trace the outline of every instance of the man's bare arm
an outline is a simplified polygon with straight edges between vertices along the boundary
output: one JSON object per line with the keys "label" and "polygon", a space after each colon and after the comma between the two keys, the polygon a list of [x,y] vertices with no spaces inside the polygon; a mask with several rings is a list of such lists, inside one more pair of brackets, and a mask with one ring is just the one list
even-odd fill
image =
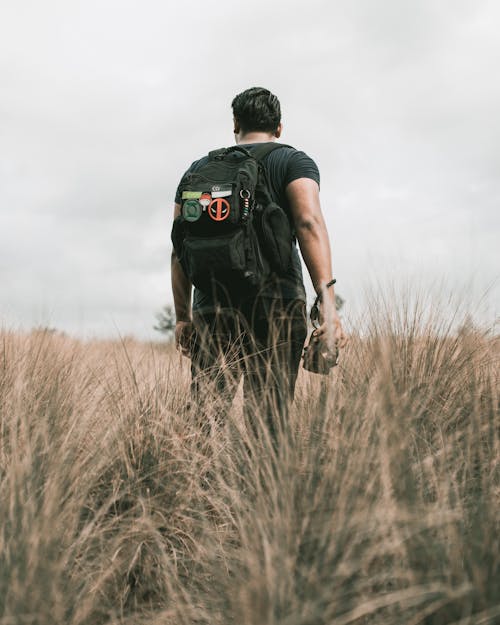
{"label": "man's bare arm", "polygon": [[[189,355],[188,345],[192,330],[191,295],[192,289],[192,285],[183,270],[174,250],[172,250],[171,261],[171,282],[174,301],[174,306],[176,317],[176,323],[175,338],[177,347],[179,347],[184,355]],[[181,206],[176,203],[174,209],[174,219],[180,214]]]}
{"label": "man's bare arm", "polygon": [[191,284],[187,277],[186,277],[174,251],[172,251],[171,260],[171,279],[174,301],[174,305],[176,317],[176,321],[191,321]]}
{"label": "man's bare arm", "polygon": [[[171,263],[171,280],[175,311],[176,315],[176,321],[191,322],[191,293],[192,287],[191,283],[185,274],[176,255],[174,250],[172,250]],[[174,219],[180,215],[180,205],[176,203],[174,209]]]}
{"label": "man's bare arm", "polygon": [[335,305],[335,294],[333,286],[325,290],[325,285],[332,280],[332,265],[330,244],[326,226],[321,209],[319,195],[319,187],[314,180],[307,178],[301,178],[291,182],[286,188],[286,192],[290,205],[297,238],[303,258],[311,278],[316,293],[322,293],[327,313],[325,320],[319,330],[318,335],[325,333],[329,325],[334,324],[334,337],[342,347],[345,343],[345,338]]}

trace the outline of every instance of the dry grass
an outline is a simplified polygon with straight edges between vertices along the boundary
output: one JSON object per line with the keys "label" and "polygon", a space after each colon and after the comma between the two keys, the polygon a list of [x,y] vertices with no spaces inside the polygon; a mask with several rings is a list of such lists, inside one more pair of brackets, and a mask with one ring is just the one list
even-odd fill
{"label": "dry grass", "polygon": [[189,371],[170,347],[150,346],[130,341],[82,343],[53,333],[0,333],[0,625],[97,625],[101,624],[206,625],[489,624],[500,623],[500,444],[497,395],[498,339],[471,330],[455,335],[417,309],[402,309],[396,315],[381,312],[353,337],[340,365],[327,380],[301,373],[296,400],[276,453],[263,432],[257,441],[247,429],[237,405],[225,426],[204,438],[186,404]]}

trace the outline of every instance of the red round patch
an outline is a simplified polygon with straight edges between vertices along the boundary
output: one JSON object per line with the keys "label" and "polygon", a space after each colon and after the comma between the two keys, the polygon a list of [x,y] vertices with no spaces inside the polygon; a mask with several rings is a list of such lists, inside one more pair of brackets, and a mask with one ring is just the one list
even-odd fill
{"label": "red round patch", "polygon": [[214,198],[208,206],[208,214],[211,219],[218,222],[223,221],[229,216],[230,212],[230,205],[228,201],[223,198]]}

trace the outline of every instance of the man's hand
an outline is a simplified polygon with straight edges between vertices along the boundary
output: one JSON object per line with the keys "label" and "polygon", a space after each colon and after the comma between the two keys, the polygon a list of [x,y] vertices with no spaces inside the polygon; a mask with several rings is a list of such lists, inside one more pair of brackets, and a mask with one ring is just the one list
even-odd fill
{"label": "man's hand", "polygon": [[348,339],[343,329],[340,318],[337,313],[334,314],[325,319],[320,312],[320,326],[313,332],[314,340],[323,340],[330,346],[332,345],[339,349],[345,348]]}
{"label": "man's hand", "polygon": [[324,286],[321,292],[322,300],[319,306],[319,320],[318,318],[319,327],[313,331],[313,340],[323,340],[332,352],[343,348],[347,345],[348,338],[343,329],[341,320],[338,314],[336,307],[335,293],[332,285],[329,287]]}
{"label": "man's hand", "polygon": [[177,321],[175,328],[175,342],[176,348],[180,351],[183,356],[190,357],[191,355],[191,346],[193,335],[193,325],[191,321]]}

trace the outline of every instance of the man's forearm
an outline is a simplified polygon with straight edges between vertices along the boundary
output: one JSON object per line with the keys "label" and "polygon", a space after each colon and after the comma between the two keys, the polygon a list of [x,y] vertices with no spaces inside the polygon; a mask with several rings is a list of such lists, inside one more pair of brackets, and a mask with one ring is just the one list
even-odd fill
{"label": "man's forearm", "polygon": [[191,321],[191,293],[192,287],[191,283],[185,274],[174,252],[172,253],[171,264],[171,277],[172,289],[174,301],[174,305],[176,317],[176,321]]}
{"label": "man's forearm", "polygon": [[332,280],[332,268],[330,244],[327,231],[323,220],[313,219],[309,219],[297,224],[296,233],[302,255],[312,281],[315,291],[319,294],[326,284]]}
{"label": "man's forearm", "polygon": [[330,244],[326,226],[320,205],[318,185],[316,181],[305,178],[299,178],[289,183],[287,190],[287,196],[289,200],[296,234],[304,261],[306,265],[317,294],[322,294],[324,306],[320,307],[320,327],[315,330],[317,340],[326,333],[327,340],[343,347],[346,341],[340,318],[336,310],[335,299],[335,292],[332,286],[325,288],[332,280],[332,266]]}
{"label": "man's forearm", "polygon": [[[294,227],[304,261],[306,265],[315,289],[317,293],[321,293],[325,285],[332,280],[332,267],[330,245],[327,229],[321,210],[319,196],[319,188],[317,182],[308,178],[300,178],[291,182],[287,187],[287,196],[290,203]],[[327,297],[334,299],[331,287]]]}
{"label": "man's forearm", "polygon": [[340,328],[340,320],[336,308],[335,291],[332,283],[327,289],[326,287],[332,280],[332,268],[330,244],[326,226],[322,218],[308,220],[299,225],[296,232],[302,254],[317,294],[321,294],[325,307],[320,310],[320,318],[328,323],[335,323]]}

